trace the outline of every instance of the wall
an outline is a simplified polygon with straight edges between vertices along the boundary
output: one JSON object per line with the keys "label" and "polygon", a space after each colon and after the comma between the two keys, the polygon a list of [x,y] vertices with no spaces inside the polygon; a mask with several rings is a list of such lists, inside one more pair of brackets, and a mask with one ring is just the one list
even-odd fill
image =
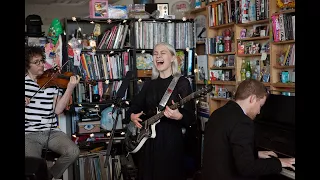
{"label": "wall", "polygon": [[[53,19],[56,18],[61,19],[67,17],[74,17],[72,16],[84,17],[88,16],[89,9],[88,4],[89,3],[79,6],[69,6],[39,5],[34,5],[26,4],[25,9],[25,17],[26,17],[31,14],[37,14],[41,16],[43,22],[42,31],[46,33],[47,35],[48,29]],[[169,13],[171,13],[172,4],[181,0],[156,0],[153,2],[158,3],[169,3]],[[126,5],[133,4],[133,0],[120,0],[112,4],[121,5]]]}

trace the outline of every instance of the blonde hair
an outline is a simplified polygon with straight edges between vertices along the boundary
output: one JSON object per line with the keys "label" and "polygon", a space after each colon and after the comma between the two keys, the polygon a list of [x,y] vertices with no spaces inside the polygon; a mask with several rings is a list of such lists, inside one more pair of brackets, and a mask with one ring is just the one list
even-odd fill
{"label": "blonde hair", "polygon": [[[159,45],[164,45],[168,49],[172,56],[174,56],[173,60],[171,64],[172,75],[175,76],[177,76],[181,74],[181,72],[179,72],[178,63],[176,55],[176,51],[173,46],[165,42],[159,42],[161,43],[157,43],[154,47],[154,49]],[[152,75],[151,79],[155,79],[158,78],[159,74],[159,72],[154,65],[154,63],[152,63]]]}

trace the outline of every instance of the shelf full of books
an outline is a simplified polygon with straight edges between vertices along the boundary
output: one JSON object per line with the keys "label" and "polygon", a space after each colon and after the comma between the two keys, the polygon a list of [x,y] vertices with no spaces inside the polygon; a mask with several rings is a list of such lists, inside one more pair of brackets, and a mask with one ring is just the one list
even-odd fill
{"label": "shelf full of books", "polygon": [[192,48],[194,47],[193,28],[193,22],[183,22],[185,21],[177,22],[165,22],[143,21],[135,21],[135,28],[134,33],[135,31],[136,45],[135,43],[137,49],[153,49],[154,45],[160,42],[166,42],[172,45],[176,49],[181,49]]}

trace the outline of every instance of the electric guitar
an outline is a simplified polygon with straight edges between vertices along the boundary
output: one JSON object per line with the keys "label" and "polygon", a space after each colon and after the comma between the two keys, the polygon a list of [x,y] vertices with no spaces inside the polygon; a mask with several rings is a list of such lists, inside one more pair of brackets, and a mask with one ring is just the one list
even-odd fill
{"label": "electric guitar", "polygon": [[[140,149],[146,141],[150,138],[154,138],[156,137],[156,133],[155,128],[156,124],[160,122],[160,120],[164,115],[164,110],[142,122],[141,123],[142,127],[141,129],[137,128],[133,122],[131,120],[130,122],[127,126],[127,130],[124,141],[126,149],[128,153],[135,153],[140,150]],[[174,110],[184,105],[184,104],[192,99],[200,97],[212,91],[212,86],[210,85],[192,93],[169,107]]]}

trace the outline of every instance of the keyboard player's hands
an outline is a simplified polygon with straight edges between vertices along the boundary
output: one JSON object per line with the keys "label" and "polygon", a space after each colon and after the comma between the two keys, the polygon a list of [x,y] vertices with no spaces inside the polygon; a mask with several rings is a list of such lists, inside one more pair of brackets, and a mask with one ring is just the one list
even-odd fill
{"label": "keyboard player's hands", "polygon": [[278,157],[276,153],[272,151],[258,151],[258,157],[263,159],[268,158],[272,157],[270,156],[277,157]]}
{"label": "keyboard player's hands", "polygon": [[281,162],[282,167],[288,167],[293,169],[294,171],[295,169],[295,167],[293,166],[295,163],[295,158],[279,158],[279,159]]}

